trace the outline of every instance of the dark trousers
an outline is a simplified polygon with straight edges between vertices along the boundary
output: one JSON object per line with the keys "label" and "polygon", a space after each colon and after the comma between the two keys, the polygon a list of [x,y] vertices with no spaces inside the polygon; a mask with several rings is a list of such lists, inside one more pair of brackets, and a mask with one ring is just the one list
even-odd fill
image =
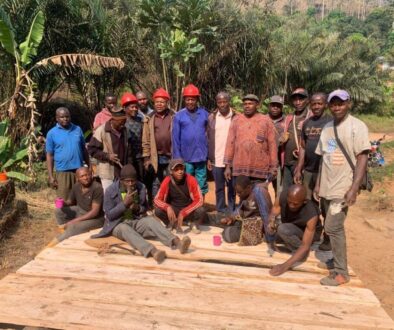
{"label": "dark trousers", "polygon": [[160,186],[165,177],[169,175],[168,168],[168,164],[158,164],[158,169],[156,174],[155,172],[152,189],[153,197],[155,197],[158,192],[160,188]]}
{"label": "dark trousers", "polygon": [[[204,207],[199,207],[191,213],[186,217],[184,219],[184,223],[193,223],[202,224],[206,218],[208,216]],[[169,225],[169,220],[166,212],[158,208],[155,208],[155,216],[156,216],[161,220],[162,220],[165,225]],[[175,209],[174,211],[177,216],[179,212],[178,213]]]}
{"label": "dark trousers", "polygon": [[[233,178],[229,181],[225,180],[224,173],[225,167],[213,167],[212,171],[215,182],[216,207],[218,212],[227,213],[232,213],[235,208],[235,190],[233,184]],[[226,204],[225,188],[227,185],[227,196],[228,208]]]}
{"label": "dark trousers", "polygon": [[138,159],[133,159],[132,165],[134,166],[137,172],[138,180],[144,184],[147,190],[147,194],[148,200],[149,205],[152,206],[153,202],[152,189],[152,185],[154,177],[154,172],[152,167],[146,171],[144,166],[144,162],[142,158],[136,158]]}
{"label": "dark trousers", "polygon": [[294,176],[293,171],[294,167],[293,165],[287,166],[289,165],[285,165],[283,168],[282,188],[282,191],[287,190],[290,186],[294,184],[294,180],[293,178]]}
{"label": "dark trousers", "polygon": [[[301,245],[304,232],[302,229],[292,223],[281,223],[278,227],[277,231],[277,235],[285,244],[292,252],[295,252]],[[320,240],[320,236],[321,232],[316,231],[313,240],[313,242]]]}

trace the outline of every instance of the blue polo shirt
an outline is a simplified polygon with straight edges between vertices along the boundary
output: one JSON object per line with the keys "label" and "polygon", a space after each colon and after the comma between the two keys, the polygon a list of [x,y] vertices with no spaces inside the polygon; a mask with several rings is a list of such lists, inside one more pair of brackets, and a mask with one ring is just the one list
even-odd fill
{"label": "blue polo shirt", "polygon": [[46,152],[52,154],[54,158],[55,171],[65,171],[78,169],[83,166],[84,156],[85,142],[82,131],[80,127],[71,123],[66,129],[57,123],[47,134],[46,141]]}
{"label": "blue polo shirt", "polygon": [[208,117],[208,112],[203,108],[199,107],[193,113],[184,108],[177,113],[174,117],[172,132],[172,137],[173,159],[181,158],[186,162],[199,162],[206,161],[208,156],[208,145],[206,129],[207,129]]}

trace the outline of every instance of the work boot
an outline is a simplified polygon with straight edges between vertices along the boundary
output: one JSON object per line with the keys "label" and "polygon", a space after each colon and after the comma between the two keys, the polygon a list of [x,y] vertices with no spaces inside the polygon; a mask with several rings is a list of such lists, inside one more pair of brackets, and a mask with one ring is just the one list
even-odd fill
{"label": "work boot", "polygon": [[323,242],[318,246],[319,250],[324,251],[330,251],[332,250],[330,241],[329,237],[325,232],[323,235]]}
{"label": "work boot", "polygon": [[320,280],[320,284],[326,286],[337,286],[342,285],[346,283],[350,280],[349,276],[343,274],[335,273],[337,272],[332,272],[327,276],[325,277]]}
{"label": "work boot", "polygon": [[159,250],[155,248],[153,248],[150,253],[154,259],[159,264],[160,264],[165,260],[167,256],[166,257],[166,252],[162,250]]}
{"label": "work boot", "polygon": [[187,236],[183,236],[182,240],[178,237],[177,237],[173,240],[173,244],[175,248],[179,249],[180,253],[183,254],[187,252],[189,247],[191,243],[191,239]]}

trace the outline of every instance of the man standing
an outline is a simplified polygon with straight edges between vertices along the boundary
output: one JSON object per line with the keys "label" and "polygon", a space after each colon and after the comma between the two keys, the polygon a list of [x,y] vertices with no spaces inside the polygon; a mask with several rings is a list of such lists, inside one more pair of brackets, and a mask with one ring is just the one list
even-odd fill
{"label": "man standing", "polygon": [[[344,284],[349,281],[344,224],[348,208],[355,203],[361,182],[366,171],[368,154],[370,147],[368,136],[368,128],[363,122],[349,114],[352,105],[349,93],[344,90],[335,90],[328,96],[328,104],[334,120],[326,124],[321,134],[316,153],[322,156],[319,174],[314,192],[315,198],[320,198],[320,203],[325,221],[324,225],[326,234],[329,236],[332,248],[333,258],[333,268],[328,276],[321,280],[321,284],[333,286]],[[350,160],[355,168],[354,172],[349,162]]]}
{"label": "man standing", "polygon": [[257,112],[259,100],[256,95],[250,94],[243,97],[243,105],[244,113],[236,117],[231,124],[227,140],[224,159],[225,169],[225,176],[228,181],[233,176],[238,176],[242,175],[247,176],[253,181],[263,181],[276,176],[278,160],[274,126],[268,117]]}
{"label": "man standing", "polygon": [[285,263],[274,266],[269,273],[274,276],[280,275],[288,270],[297,262],[304,260],[309,254],[311,246],[314,241],[319,241],[322,229],[322,226],[319,217],[320,212],[318,206],[313,202],[306,198],[306,190],[304,186],[297,184],[289,187],[288,191],[283,191],[280,196],[280,208],[278,214],[271,214],[271,220],[274,216],[281,215],[281,223],[277,229],[277,235],[283,242],[292,255]]}
{"label": "man standing", "polygon": [[316,148],[318,144],[322,130],[328,121],[332,120],[331,116],[324,113],[327,105],[327,95],[323,93],[317,93],[311,96],[310,107],[312,114],[303,124],[300,142],[300,150],[297,164],[294,175],[294,181],[299,184],[303,183],[307,192],[307,199],[311,200],[314,187],[315,187],[319,169],[320,159],[321,157],[315,153]]}
{"label": "man standing", "polygon": [[55,214],[58,225],[63,227],[65,231],[54,239],[49,246],[53,246],[69,237],[102,227],[104,222],[104,216],[102,211],[103,199],[103,190],[101,185],[97,182],[93,180],[91,171],[85,167],[81,167],[76,172],[77,183],[73,187],[68,199],[64,202],[64,206],[60,209],[56,209]]}
{"label": "man standing", "polygon": [[137,172],[138,176],[138,180],[143,181],[144,179],[144,162],[142,152],[142,143],[143,131],[148,129],[148,120],[146,116],[138,116],[138,112],[137,97],[127,91],[122,97],[121,100],[122,107],[124,107],[127,117],[126,121],[125,126],[127,130],[128,138],[128,143],[131,149],[131,153],[132,163]]}
{"label": "man standing", "polygon": [[150,166],[152,166],[155,173],[153,183],[153,196],[156,196],[157,193],[163,180],[168,174],[168,165],[170,161],[172,153],[171,136],[173,118],[175,114],[168,106],[170,96],[167,91],[162,88],[159,88],[154,92],[153,97],[154,109],[155,111],[149,121],[148,129],[144,130],[143,135],[142,144],[145,170],[148,171]]}
{"label": "man standing", "polygon": [[93,125],[93,130],[96,130],[96,128],[111,119],[112,115],[111,113],[116,107],[117,101],[116,97],[112,94],[106,94],[104,104],[105,106],[100,112],[96,114]]}
{"label": "man standing", "polygon": [[160,264],[166,257],[165,251],[159,250],[151,243],[145,240],[145,238],[156,238],[161,241],[164,245],[179,249],[180,253],[186,253],[191,242],[190,238],[186,236],[181,239],[170,232],[157,220],[149,216],[145,216],[147,208],[146,193],[145,186],[137,180],[137,174],[134,168],[131,164],[127,164],[122,169],[120,175],[120,180],[116,180],[106,191],[104,197],[104,203],[105,221],[103,229],[98,234],[93,236],[93,238],[107,237],[111,234],[121,240],[125,241],[140,252],[146,258],[151,256]]}
{"label": "man standing", "polygon": [[285,190],[294,183],[293,176],[299,153],[301,132],[302,126],[308,115],[308,110],[309,98],[307,90],[304,88],[297,88],[291,93],[290,100],[295,110],[294,114],[287,114],[285,122],[285,134],[288,139],[283,148],[282,149],[284,159],[283,174],[283,182],[282,189]]}
{"label": "man standing", "polygon": [[[89,158],[85,145],[83,133],[80,127],[71,123],[69,110],[65,107],[61,107],[56,110],[56,118],[57,124],[48,132],[46,140],[46,157],[49,180],[49,184],[57,191],[57,196],[66,200],[75,182],[75,170],[83,166],[83,160],[88,166],[90,165]],[[54,167],[56,171],[54,175]]]}
{"label": "man standing", "polygon": [[[215,182],[216,208],[218,212],[225,213],[232,213],[235,208],[235,193],[233,185],[233,180],[226,180],[224,176],[225,165],[224,164],[224,155],[226,144],[228,134],[232,120],[237,116],[234,110],[230,108],[230,95],[225,92],[219,92],[216,97],[216,102],[217,108],[208,118],[208,127],[207,131],[208,141],[208,170],[212,171]],[[226,206],[225,187],[227,185],[227,197],[228,207]]]}
{"label": "man standing", "polygon": [[270,98],[270,101],[268,107],[268,115],[274,125],[276,142],[278,149],[278,160],[279,164],[278,166],[277,175],[272,182],[275,192],[275,196],[279,196],[281,191],[282,170],[283,163],[283,159],[281,159],[281,155],[280,150],[284,142],[284,138],[285,116],[283,113],[283,109],[284,101],[282,97],[278,95],[275,95]]}
{"label": "man standing", "polygon": [[104,192],[112,183],[114,179],[119,178],[121,168],[126,164],[130,162],[130,153],[128,145],[128,139],[127,132],[125,128],[126,116],[122,108],[115,111],[113,111],[111,119],[96,129],[88,147],[89,154],[98,161],[96,172],[99,177],[100,177]]}
{"label": "man standing", "polygon": [[185,108],[181,109],[174,117],[172,135],[173,159],[181,159],[185,160],[186,172],[196,177],[202,192],[204,196],[208,192],[207,175],[207,170],[206,165],[208,154],[208,146],[206,130],[208,121],[208,112],[203,108],[198,106],[198,101],[200,93],[197,87],[192,84],[185,86],[183,92],[183,96],[185,104]]}
{"label": "man standing", "polygon": [[162,183],[154,201],[155,207],[155,215],[161,219],[164,223],[170,227],[176,227],[178,232],[182,232],[182,225],[184,221],[189,223],[191,228],[196,234],[200,233],[199,225],[203,222],[206,215],[205,209],[203,207],[203,198],[197,180],[192,176],[185,173],[185,165],[183,159],[172,159],[169,165],[170,175],[165,178]]}
{"label": "man standing", "polygon": [[139,108],[138,114],[141,118],[148,117],[150,117],[154,112],[154,111],[149,105],[149,101],[147,97],[146,93],[142,92],[143,91],[139,91],[136,93],[136,97],[138,102],[138,110]]}

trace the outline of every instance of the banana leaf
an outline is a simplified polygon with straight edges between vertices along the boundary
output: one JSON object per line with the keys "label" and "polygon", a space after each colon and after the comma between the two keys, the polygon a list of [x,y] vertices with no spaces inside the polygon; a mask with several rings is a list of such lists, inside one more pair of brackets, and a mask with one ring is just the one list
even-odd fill
{"label": "banana leaf", "polygon": [[31,179],[30,177],[22,173],[14,171],[11,171],[6,173],[9,178],[11,178],[16,179],[21,181],[26,182],[30,181]]}

